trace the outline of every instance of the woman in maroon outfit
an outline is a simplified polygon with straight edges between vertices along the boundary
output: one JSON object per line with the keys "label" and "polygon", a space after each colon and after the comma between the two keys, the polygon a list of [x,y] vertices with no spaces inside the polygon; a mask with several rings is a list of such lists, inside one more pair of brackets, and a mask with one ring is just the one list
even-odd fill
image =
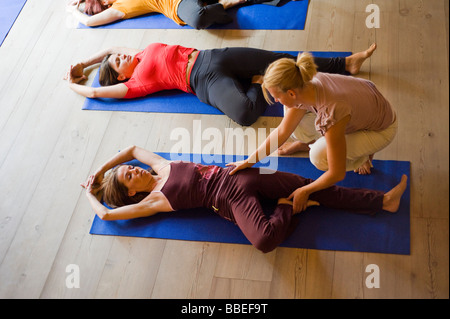
{"label": "woman in maroon outfit", "polygon": [[[223,217],[237,224],[247,238],[255,247],[263,252],[270,252],[283,242],[294,228],[292,203],[286,199],[296,189],[314,181],[294,174],[277,171],[269,173],[256,168],[246,170],[234,175],[228,174],[232,168],[223,168],[212,165],[208,166],[187,162],[173,162],[136,146],[131,146],[114,156],[97,170],[82,186],[86,189],[86,194],[96,214],[102,219],[107,220],[128,219],[149,216],[162,212],[201,207],[206,207]],[[351,210],[359,213],[372,214],[382,210],[393,213],[398,210],[401,197],[406,187],[407,179],[405,174],[400,183],[387,193],[366,189],[334,186],[317,192],[310,196],[310,205],[322,205],[327,207]],[[259,200],[262,197],[278,200],[278,205],[270,216],[265,216]],[[158,175],[153,175],[147,170],[129,165],[119,165],[134,159],[151,166]],[[104,200],[112,209],[103,206],[97,197],[101,190]],[[103,176],[109,169],[113,169],[110,174]]]}

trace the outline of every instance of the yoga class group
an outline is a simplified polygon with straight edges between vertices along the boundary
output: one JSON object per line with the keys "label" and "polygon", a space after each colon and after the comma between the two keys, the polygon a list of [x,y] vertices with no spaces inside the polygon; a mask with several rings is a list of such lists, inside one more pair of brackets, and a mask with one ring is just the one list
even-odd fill
{"label": "yoga class group", "polygon": [[[206,209],[236,225],[248,241],[258,250],[267,253],[281,245],[298,227],[300,213],[313,209],[331,209],[365,215],[392,215],[398,212],[409,179],[405,173],[387,191],[368,187],[345,187],[340,184],[350,173],[362,178],[377,169],[373,159],[377,153],[388,147],[396,137],[399,120],[394,107],[374,82],[358,76],[362,66],[380,49],[375,42],[357,53],[310,52],[299,46],[297,51],[273,51],[252,47],[223,47],[208,49],[152,41],[141,48],[115,46],[96,52],[87,52],[64,71],[64,79],[72,91],[86,98],[86,105],[101,105],[102,110],[126,110],[131,104],[139,111],[173,114],[185,112],[230,118],[235,128],[216,127],[202,129],[200,120],[191,121],[196,133],[184,128],[173,128],[170,138],[177,141],[168,158],[138,146],[132,145],[115,153],[81,183],[90,204],[100,220],[125,220],[184,210]],[[112,28],[120,22],[136,23],[136,28],[143,28],[157,18],[181,30],[196,29],[206,33],[209,28],[240,28],[240,11],[247,13],[248,29],[256,28],[251,21],[263,19],[260,15],[274,15],[283,8],[303,18],[276,19],[279,25],[307,17],[308,0],[70,0],[67,5],[67,14],[78,22],[81,28]],[[310,168],[321,172],[314,180],[304,170],[284,171],[277,160],[285,157],[296,158],[299,153],[308,156]],[[231,141],[247,139],[249,145],[246,156],[240,158],[226,157],[222,164],[223,136]],[[275,116],[281,119],[276,128],[259,127],[258,118]],[[93,85],[87,85],[88,70],[99,66]],[[265,211],[264,199],[275,202],[269,214]]]}

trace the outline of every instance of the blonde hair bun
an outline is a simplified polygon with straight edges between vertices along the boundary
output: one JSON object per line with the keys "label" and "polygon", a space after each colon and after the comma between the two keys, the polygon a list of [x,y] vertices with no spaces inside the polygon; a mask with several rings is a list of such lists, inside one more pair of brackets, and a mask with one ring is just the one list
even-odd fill
{"label": "blonde hair bun", "polygon": [[305,84],[312,80],[317,73],[317,66],[315,65],[313,56],[309,52],[299,53],[297,60],[289,58],[282,58],[271,63],[268,67],[265,73],[262,87],[265,99],[269,104],[273,103],[267,90],[267,88],[277,88],[284,92],[294,88],[303,88]]}
{"label": "blonde hair bun", "polygon": [[317,67],[315,63],[314,64],[314,59],[312,55],[308,52],[303,52],[298,55],[296,63],[297,66],[300,70],[301,75],[304,83],[306,83],[312,80],[315,75],[317,74]]}

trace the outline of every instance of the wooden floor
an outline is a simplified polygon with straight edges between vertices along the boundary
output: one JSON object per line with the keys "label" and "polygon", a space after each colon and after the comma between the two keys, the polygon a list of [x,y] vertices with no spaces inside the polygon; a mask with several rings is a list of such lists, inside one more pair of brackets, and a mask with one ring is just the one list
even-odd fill
{"label": "wooden floor", "polygon": [[[305,31],[175,30],[75,30],[65,11],[65,1],[43,0],[28,0],[0,51],[0,298],[366,298],[449,298],[449,129],[448,0],[311,0]],[[79,184],[105,160],[120,149],[133,143],[154,151],[169,151],[178,141],[170,139],[170,132],[179,127],[186,128],[193,136],[202,131],[193,123],[201,123],[201,129],[218,128],[226,141],[225,128],[240,127],[224,116],[82,111],[83,98],[72,92],[62,78],[69,65],[101,49],[111,46],[143,47],[152,42],[164,42],[202,49],[231,46],[246,46],[274,50],[360,51],[377,41],[378,49],[359,76],[371,79],[388,98],[396,110],[400,121],[398,135],[389,147],[376,155],[376,159],[405,160],[411,162],[411,256],[384,254],[281,248],[265,255],[250,246],[242,245],[90,235],[89,231],[94,215]],[[380,29],[368,29],[365,25],[366,5],[376,3],[381,11]],[[368,289],[365,284],[368,264],[377,264],[380,270],[380,288]],[[79,265],[80,288],[66,288],[66,267],[71,264]],[[221,152],[245,154],[251,151],[246,143],[234,146],[225,142],[220,145]],[[262,117],[253,127],[276,127],[280,120]],[[209,141],[192,141],[190,151],[199,152]]]}

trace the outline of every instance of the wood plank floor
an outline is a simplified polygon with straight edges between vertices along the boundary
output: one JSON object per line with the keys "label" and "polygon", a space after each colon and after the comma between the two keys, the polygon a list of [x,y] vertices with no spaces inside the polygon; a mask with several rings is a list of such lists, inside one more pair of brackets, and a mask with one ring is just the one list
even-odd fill
{"label": "wood plank floor", "polygon": [[[77,30],[65,11],[65,1],[43,0],[28,0],[0,51],[0,298],[338,298],[449,298],[449,129],[448,0],[311,0],[305,31],[176,30]],[[162,42],[203,49],[231,46],[247,46],[272,50],[361,51],[376,41],[379,49],[364,66],[360,76],[371,79],[391,101],[400,119],[398,136],[389,147],[376,155],[376,159],[406,160],[411,162],[411,256],[383,254],[282,248],[265,255],[246,245],[89,235],[93,213],[79,184],[99,165],[118,150],[133,143],[154,151],[170,151],[177,141],[170,140],[170,132],[177,128],[186,128],[193,136],[198,130],[193,121],[200,121],[203,130],[209,127],[219,128],[226,142],[225,129],[240,127],[224,116],[82,111],[83,98],[72,92],[62,78],[70,64],[108,46],[144,47],[151,42]],[[381,17],[379,30],[365,27],[366,6],[372,3],[379,5]],[[380,288],[367,289],[365,283],[369,263],[380,267]],[[80,288],[68,289],[66,267],[71,264],[78,265],[80,270]],[[218,148],[224,153],[246,154],[252,150],[248,143],[223,143]],[[262,117],[253,128],[275,128],[280,120]],[[191,152],[201,150],[209,142],[191,143]]]}

